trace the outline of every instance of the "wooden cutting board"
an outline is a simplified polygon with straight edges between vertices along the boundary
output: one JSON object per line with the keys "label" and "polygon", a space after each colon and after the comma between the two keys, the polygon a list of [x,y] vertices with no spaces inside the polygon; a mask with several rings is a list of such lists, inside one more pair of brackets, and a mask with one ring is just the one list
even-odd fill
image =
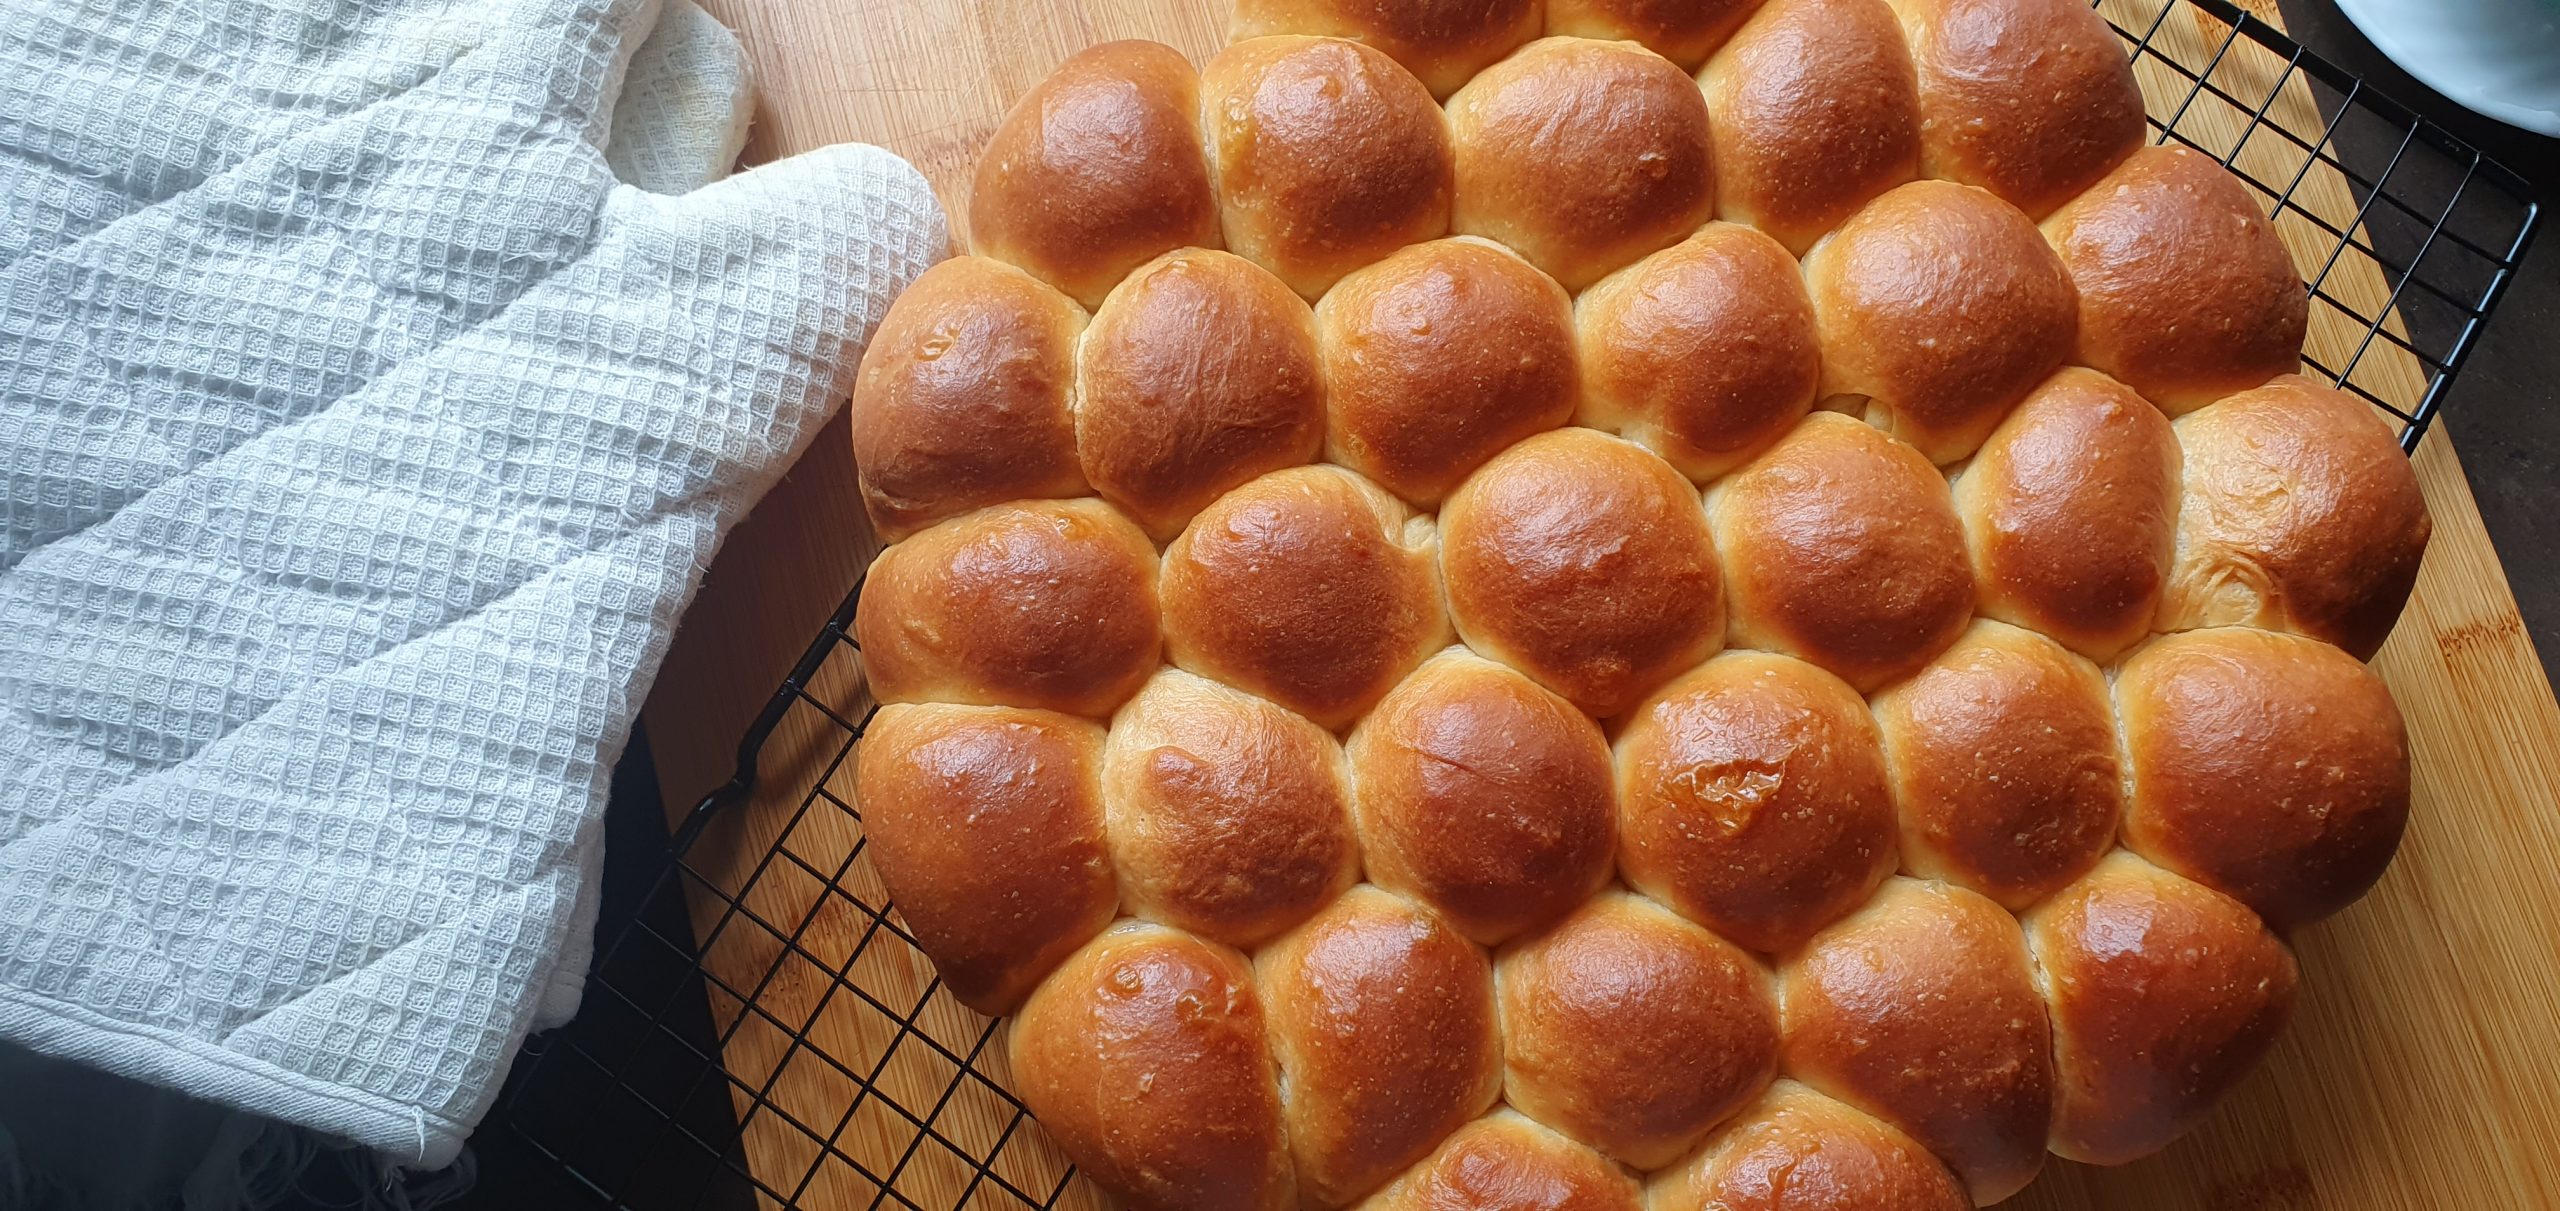
{"label": "wooden cutting board", "polygon": [[[2377,662],[2408,718],[2416,760],[2416,817],[2396,865],[2370,898],[2296,938],[2306,975],[2299,1018],[2269,1061],[2205,1128],[2153,1159],[2110,1171],[2057,1162],[2013,1207],[2170,1211],[2560,1208],[2560,761],[2560,717],[2449,441],[2439,429],[2415,459],[2437,527],[2412,605]],[[1059,1161],[1030,1127],[1013,1143],[1001,1099],[829,997],[816,960],[844,956],[835,983],[862,963],[870,923],[811,885],[766,879],[748,897],[767,918],[804,923],[796,946],[725,930],[706,956],[713,972],[777,1010],[746,1017],[729,1046],[730,1067],[759,1092],[738,1094],[748,1162],[761,1179],[810,1205],[1013,1206],[949,1153],[1003,1154],[995,1168],[1038,1192]],[[1228,0],[703,0],[746,41],[761,82],[750,163],[839,140],[878,142],[914,160],[957,214],[976,152],[1008,105],[1070,52],[1109,38],[1153,37],[1201,60],[1222,41]],[[875,551],[859,509],[841,417],[728,543],[677,640],[645,715],[668,802],[679,810],[730,772],[737,736]],[[814,710],[796,710],[769,746],[760,792],[692,862],[722,887],[746,887],[835,748]],[[2236,95],[2267,96],[2284,64],[2244,43],[2214,69]],[[2368,354],[2358,382],[2412,403],[2424,382],[2405,354]],[[2352,229],[2356,208],[2332,169],[2314,166],[2295,200]],[[2247,113],[2209,103],[2179,126],[2218,151],[2246,136]],[[2326,288],[2377,309],[2388,290],[2372,265],[2349,260]],[[2226,30],[2179,11],[2161,32],[2207,63]],[[2266,118],[2317,141],[2324,119],[2296,84]],[[2340,365],[2363,332],[2332,315],[2314,322],[2313,354]],[[967,1045],[985,1023],[931,1003],[922,1030]],[[911,957],[853,979],[918,994],[924,974]],[[2283,181],[2301,160],[2253,140],[2241,164]],[[2105,0],[2120,25],[2145,27],[2163,0]],[[2156,112],[2188,91],[2170,72],[2145,72]],[[2333,243],[2303,224],[2284,232],[2314,267]],[[925,1148],[907,1117],[880,1111],[885,1097],[934,1120]],[[836,1064],[875,1074],[878,1093],[863,1101]],[[850,672],[831,667],[818,696],[852,693]],[[780,1024],[804,1024],[810,1039],[796,1047]],[[716,991],[715,1017],[743,1016]],[[852,853],[851,824],[827,841]],[[894,1197],[876,1188],[895,1169]]]}

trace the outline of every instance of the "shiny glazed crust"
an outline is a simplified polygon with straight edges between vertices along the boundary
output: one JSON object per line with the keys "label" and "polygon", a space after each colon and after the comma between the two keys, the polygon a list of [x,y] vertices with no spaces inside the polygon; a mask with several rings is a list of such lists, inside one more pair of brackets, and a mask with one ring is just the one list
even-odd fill
{"label": "shiny glazed crust", "polygon": [[967,217],[975,254],[927,273],[881,323],[850,401],[864,510],[883,539],[854,624],[878,714],[854,771],[872,853],[909,929],[962,1003],[1011,1013],[1011,1085],[1072,1160],[1125,1207],[1622,1211],[1941,1211],[2006,1198],[2057,1155],[2120,1164],[2168,1146],[2257,1064],[2289,1018],[2298,978],[2285,936],[2342,909],[2381,878],[2410,814],[2409,737],[2369,658],[2407,602],[2429,533],[2417,480],[2374,410],[2294,371],[2307,323],[2300,276],[2248,187],[2201,155],[2144,146],[2140,94],[2114,31],[2076,0],[1239,0],[1230,45],[1195,70],[1166,47],[1115,42],[1070,58],[990,134]]}

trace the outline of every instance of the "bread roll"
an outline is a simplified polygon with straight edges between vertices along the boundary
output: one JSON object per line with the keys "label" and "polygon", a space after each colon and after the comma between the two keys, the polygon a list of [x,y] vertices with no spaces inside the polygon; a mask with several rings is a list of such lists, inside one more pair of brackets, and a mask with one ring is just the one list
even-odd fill
{"label": "bread roll", "polygon": [[1158,662],[1157,556],[1143,534],[1109,504],[1090,499],[1001,504],[941,523],[880,553],[868,572],[854,625],[872,695],[882,703],[936,701],[1029,707],[1105,717],[1139,687]]}
{"label": "bread roll", "polygon": [[1446,97],[1475,74],[1539,34],[1541,9],[1536,0],[1344,0],[1238,0],[1230,30],[1232,40],[1282,34],[1308,34],[1353,39],[1381,50],[1412,72],[1437,97]]}
{"label": "bread roll", "polygon": [[1758,227],[1798,255],[1876,196],[1918,175],[1919,119],[1913,67],[1901,30],[1882,0],[1768,0],[1707,63],[1699,78],[1712,119],[1721,218]]}
{"label": "bread roll", "polygon": [[2084,879],[2028,913],[2024,921],[2052,1021],[2057,1098],[2049,1148],[2060,1156],[2093,1164],[2121,1164],[2155,1152],[2197,1124],[2257,1063],[2289,1020],[2298,979],[2294,956],[2244,905],[2117,850]]}
{"label": "bread roll", "polygon": [[1650,1211],[1964,1211],[1969,1205],[1960,1186],[1939,1161],[1892,1127],[1792,1082],[1782,1080],[1687,1163],[1655,1178],[1648,1190]]}
{"label": "bread roll", "polygon": [[911,931],[957,1000],[990,1016],[1010,1012],[1042,977],[1111,921],[1118,901],[1105,843],[1099,782],[1103,733],[1095,724],[1044,711],[934,704],[884,706],[872,720],[857,754],[856,793],[873,861]]}
{"label": "bread roll", "polygon": [[1360,863],[1339,747],[1324,729],[1271,703],[1172,668],[1160,672],[1114,717],[1103,757],[1103,792],[1110,845],[1128,911],[1232,945],[1249,948],[1294,926],[1356,881]]}
{"label": "bread roll", "polygon": [[1332,730],[1348,725],[1430,653],[1449,643],[1450,631],[1441,601],[1431,524],[1356,474],[1331,466],[1305,466],[1268,474],[1216,500],[1165,552],[1163,591],[1168,655],[1184,668],[1272,699]]}
{"label": "bread roll", "polygon": [[2208,157],[2182,147],[2146,147],[2047,219],[2044,230],[2078,290],[2079,324],[2075,362],[2105,371],[2174,415],[2297,369],[2307,328],[2308,294],[2294,262],[2251,191]]}
{"label": "bread roll", "polygon": [[1754,1098],[1776,1072],[1780,1031],[1766,971],[1736,947],[1641,897],[1618,892],[1601,895],[1554,926],[1510,945],[1500,956],[1497,978],[1505,1045],[1505,1098],[1513,1107],[1637,1169],[1667,1165],[1723,1119]]}
{"label": "bread roll", "polygon": [[1573,412],[1577,385],[1569,298],[1553,280],[1496,244],[1464,237],[1408,247],[1347,277],[1317,305],[1316,319],[1330,389],[1327,454],[1420,506],[1434,505],[1487,458],[1526,436],[1556,427]]}
{"label": "bread roll", "polygon": [[2379,650],[2411,594],[2432,525],[2413,468],[2401,453],[2390,427],[2366,404],[2306,379],[2288,377],[2182,417],[2176,428],[2186,465],[2174,556],[2158,625],[2163,631],[2240,623],[2309,634],[2368,660]]}
{"label": "bread roll", "polygon": [[1945,480],[1917,452],[1873,428],[1833,413],[1814,413],[1769,450],[1716,484],[1706,498],[1707,513],[1729,573],[1732,645],[1787,652],[1819,665],[1868,690],[1917,669],[1961,633],[1970,614],[1974,589],[1968,560]]}
{"label": "bread roll", "polygon": [[1458,647],[1433,657],[1397,686],[1352,732],[1347,744],[1362,846],[1370,880],[1430,904],[1471,940],[1490,945],[1557,918],[1592,895],[1610,876],[1616,843],[1609,748],[1598,726],[1567,702],[1517,672]]}
{"label": "bread roll", "polygon": [[1782,972],[1786,1071],[1830,1096],[1866,1110],[1903,1130],[1951,1167],[1980,1206],[1998,1202],[2022,1189],[2042,1166],[2053,1094],[2048,1025],[2018,923],[1996,903],[1954,886],[1895,878],[1857,912],[1820,933]]}
{"label": "bread roll", "polygon": [[1706,106],[1691,78],[1668,61],[1634,44],[1559,37],[1541,39],[1469,81],[1447,102],[1456,166],[1453,229],[1500,240],[1573,291],[1687,235],[1710,217],[1716,196]]}
{"label": "bread roll", "polygon": [[2164,416],[2130,390],[2094,371],[2065,367],[2037,389],[1995,430],[1954,484],[1954,500],[1971,548],[1981,613],[2050,635],[2092,659],[2105,661],[2148,634],[2167,582],[2177,522],[2181,459],[2176,438]]}
{"label": "bread roll", "polygon": [[1208,160],[1227,248],[1264,266],[1311,300],[1346,272],[1410,243],[1435,238],[1446,231],[1453,168],[1444,119],[1433,97],[1411,74],[1378,49],[1334,38],[1267,37],[1238,42],[1213,57],[1202,70],[1200,111]]}
{"label": "bread roll", "polygon": [[1427,1155],[1451,1132],[1491,1107],[1500,1089],[1501,1049],[1487,956],[1427,910],[1389,893],[1365,886],[1354,889],[1256,957],[1256,974],[1271,1015],[1271,1045],[1283,1075],[1285,1117],[1304,1202],[1322,1208],[1345,1206]]}
{"label": "bread roll", "polygon": [[2115,690],[2131,776],[2125,842],[2151,861],[2245,902],[2280,931],[2308,924],[2352,903],[2374,884],[2394,853],[2406,823],[2411,791],[2408,747],[2401,717],[2380,677],[2340,650],[2313,640],[2243,627],[2167,635],[2129,657],[2118,671]]}
{"label": "bread roll", "polygon": [[1695,70],[1743,24],[1761,0],[1547,0],[1545,33],[1591,39],[1636,41],[1686,70]]}
{"label": "bread roll", "polygon": [[1509,1109],[1501,1108],[1459,1130],[1428,1158],[1362,1205],[1365,1211],[1640,1211],[1641,1188],[1623,1169],[1586,1148]]}
{"label": "bread roll", "polygon": [[1670,466],[1638,446],[1585,429],[1563,429],[1526,439],[1489,462],[1447,500],[1440,515],[1443,568],[1453,621],[1475,651],[1513,665],[1597,717],[1615,715],[1674,673],[1718,649],[1724,628],[1717,556],[1694,489]]}
{"label": "bread roll", "polygon": [[1806,277],[1823,336],[1823,394],[1865,396],[1868,416],[1939,464],[1969,456],[2013,407],[2063,363],[2072,346],[2077,321],[2072,282],[2022,212],[1984,191],[1943,181],[1920,181],[1899,187],[1859,212],[1805,258]]}
{"label": "bread roll", "polygon": [[1876,730],[1864,704],[1850,687],[1820,669],[1785,656],[1739,651],[1722,654],[1664,688],[1630,715],[1615,744],[1621,872],[1631,885],[1726,937],[1765,954],[1787,951],[1864,900],[1895,865],[1895,822]]}
{"label": "bread roll", "polygon": [[1218,244],[1218,216],[1198,131],[1198,76],[1178,52],[1159,43],[1133,40],[1100,44],[1070,57],[1013,105],[979,153],[968,212],[972,251],[1019,266],[1092,308],[1134,267],[1175,248]]}
{"label": "bread roll", "polygon": [[2144,106],[2123,41],[2084,0],[1888,0],[1900,16],[1918,75],[1922,172],[1989,190],[2032,216],[2041,217],[2090,186],[2144,144]]}
{"label": "bread roll", "polygon": [[1131,1211],[1285,1211],[1298,1205],[1272,1061],[1265,1044],[1265,1013],[1241,955],[1160,925],[1128,921],[1105,932],[1042,983],[1012,1022],[1008,1036],[1013,1090],[1084,1172]]}
{"label": "bread roll", "polygon": [[1876,695],[1873,703],[1899,813],[1903,868],[1917,875],[1955,882],[2015,910],[2072,882],[2094,865],[2112,843],[2122,808],[2123,789],[2108,685],[2095,666],[2039,634],[1984,620],[1918,674]]}
{"label": "bread roll", "polygon": [[847,408],[862,497],[874,530],[884,542],[894,542],[936,522],[985,506],[1022,498],[1073,497],[1089,491],[1076,459],[1071,402],[1075,345],[1087,318],[1073,301],[1007,264],[966,255],[941,262],[917,278],[885,315],[862,360]]}
{"label": "bread roll", "polygon": [[1096,312],[1081,344],[1077,438],[1086,477],[1107,498],[1126,509],[1158,539],[1170,537],[1209,500],[1259,474],[1312,460],[1321,444],[1324,420],[1324,391],[1310,308],[1269,272],[1228,253],[1189,249],[1167,255],[1135,270]]}
{"label": "bread roll", "polygon": [[1576,301],[1574,316],[1583,383],[1578,422],[1638,441],[1696,481],[1718,477],[1784,433],[1810,410],[1819,381],[1821,352],[1812,309],[1794,259],[1772,240],[1749,227],[1715,222],[1679,244],[1649,256],[1595,284]]}

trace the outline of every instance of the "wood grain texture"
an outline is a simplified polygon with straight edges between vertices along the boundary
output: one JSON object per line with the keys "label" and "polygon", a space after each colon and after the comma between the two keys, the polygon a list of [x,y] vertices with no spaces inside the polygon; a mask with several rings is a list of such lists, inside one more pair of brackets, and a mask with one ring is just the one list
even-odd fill
{"label": "wood grain texture", "polygon": [[[2560,1206],[2560,1014],[2560,717],[2450,444],[2438,430],[2415,459],[2437,527],[2411,607],[2376,663],[2407,715],[2416,760],[2416,817],[2395,866],[2368,899],[2297,938],[2306,977],[2298,1020],[2263,1069],[2203,1128],[2158,1157],[2110,1171],[2056,1162],[2011,1207],[2116,1211],[2379,1211]],[[861,906],[882,902],[849,812],[850,776],[837,734],[813,705],[794,708],[764,755],[761,792],[711,830],[688,861],[704,880],[743,897],[743,912],[702,896],[698,915],[751,1169],[805,1207],[872,1205],[889,1178],[893,1205],[1014,1207],[1007,1185],[1045,1197],[1065,1167],[1053,1146],[956,1060],[1005,1080],[988,1022],[927,991],[931,970]],[[915,160],[957,214],[975,153],[1009,103],[1072,51],[1112,37],[1153,37],[1201,60],[1223,37],[1223,0],[705,0],[746,41],[762,82],[750,161],[845,139],[880,143]],[[728,543],[679,635],[646,714],[668,802],[681,808],[728,774],[738,734],[875,551],[857,500],[841,417]],[[2250,121],[2247,109],[2208,97],[2180,117],[2179,133],[2238,161],[2265,181],[2305,177],[2294,200],[2340,228],[2355,227],[2356,202],[2335,172]],[[2277,91],[2266,121],[2316,141],[2325,122],[2299,81],[2281,86],[2283,62],[2245,43],[2224,54],[2212,78],[2251,105]],[[2378,345],[2354,377],[2385,398],[2415,402],[2424,380],[2410,357]],[[2180,10],[2154,41],[2197,70],[2212,61],[2226,29]],[[2376,312],[2388,296],[2378,268],[2350,256],[2325,283],[2329,293]],[[2338,365],[2364,335],[2363,324],[2315,306],[2312,353]],[[2335,239],[2299,217],[2278,224],[2298,260],[2317,270]],[[2139,73],[2156,117],[2173,110],[2189,83],[2158,63]],[[826,667],[812,696],[841,707],[860,697],[849,655]],[[2119,25],[2147,28],[2163,0],[2104,0]],[[1061,1205],[1097,1204],[1078,1182]],[[836,792],[801,808],[813,783]]]}

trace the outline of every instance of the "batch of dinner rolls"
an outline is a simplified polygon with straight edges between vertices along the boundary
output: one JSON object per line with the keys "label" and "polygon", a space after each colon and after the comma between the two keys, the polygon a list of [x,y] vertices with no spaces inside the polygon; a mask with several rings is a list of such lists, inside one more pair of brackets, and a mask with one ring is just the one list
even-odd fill
{"label": "batch of dinner rolls", "polygon": [[859,805],[881,877],[953,996],[1010,1024],[1011,1085],[1080,1168],[1128,1207],[1913,1211],[1999,1202],[2030,1182],[2048,1153],[2108,1165],[2151,1154],[2198,1123],[2285,1027],[2298,981],[2287,936],[2356,900],[2391,860],[2410,805],[2403,721],[2368,660],[2408,599],[2430,524],[2393,428],[2366,405],[2298,374],[2307,292],[2255,196],[2209,157],[2151,143],[2123,42],[2078,0],[1240,0],[1230,45],[1198,68],[1164,45],[1118,41],[1074,55],[1012,109],[976,166],[965,255],[924,274],[878,329],[850,405],[864,501],[886,549],[869,571],[855,631],[879,710],[857,755]]}

